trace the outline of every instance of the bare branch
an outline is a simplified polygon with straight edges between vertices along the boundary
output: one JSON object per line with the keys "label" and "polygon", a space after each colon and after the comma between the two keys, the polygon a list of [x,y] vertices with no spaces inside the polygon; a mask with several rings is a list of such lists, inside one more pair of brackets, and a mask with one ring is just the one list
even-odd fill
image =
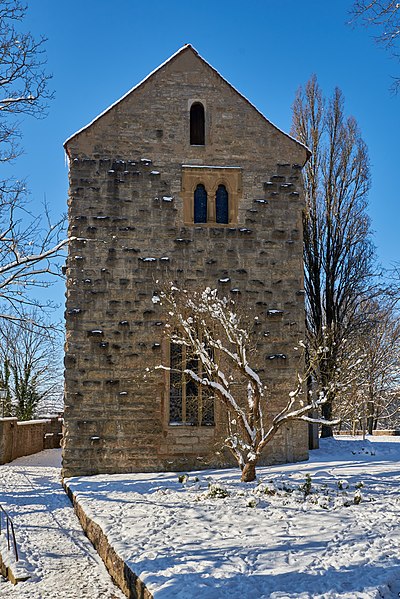
{"label": "bare branch", "polygon": [[[350,12],[352,24],[359,22],[364,26],[372,29],[375,33],[374,37],[377,44],[389,51],[397,61],[400,57],[400,52],[398,48],[400,37],[400,3],[395,0],[356,0]],[[395,76],[392,88],[394,92],[398,91],[400,84],[400,78]]]}
{"label": "bare branch", "polygon": [[[187,348],[198,364],[198,369],[182,365],[182,370],[166,365],[156,367],[171,372],[181,373],[185,378],[214,393],[214,397],[225,407],[227,415],[228,435],[225,442],[241,468],[243,481],[253,480],[255,476],[255,467],[265,447],[273,438],[284,423],[299,420],[328,422],[322,419],[312,419],[309,412],[318,408],[326,402],[326,395],[320,392],[315,398],[310,394],[305,393],[304,388],[309,372],[299,374],[295,390],[289,394],[286,406],[277,414],[273,415],[267,390],[256,369],[249,364],[248,356],[255,356],[251,345],[252,333],[250,324],[242,325],[234,301],[218,297],[217,290],[206,289],[201,292],[184,292],[173,285],[170,290],[157,294],[169,314],[164,332],[171,342]],[[315,353],[309,367],[316,370],[321,353]],[[330,421],[331,426],[337,421]]]}

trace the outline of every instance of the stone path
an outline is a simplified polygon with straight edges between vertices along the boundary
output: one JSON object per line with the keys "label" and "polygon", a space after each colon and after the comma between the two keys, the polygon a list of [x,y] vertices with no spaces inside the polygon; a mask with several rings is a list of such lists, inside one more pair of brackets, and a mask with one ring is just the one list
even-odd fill
{"label": "stone path", "polygon": [[0,503],[13,519],[22,562],[31,575],[30,580],[14,586],[0,577],[0,598],[37,599],[121,599],[125,596],[113,583],[107,572],[103,563],[83,532],[71,505],[60,483],[60,450],[48,450],[38,454],[18,459],[11,463],[0,467]]}

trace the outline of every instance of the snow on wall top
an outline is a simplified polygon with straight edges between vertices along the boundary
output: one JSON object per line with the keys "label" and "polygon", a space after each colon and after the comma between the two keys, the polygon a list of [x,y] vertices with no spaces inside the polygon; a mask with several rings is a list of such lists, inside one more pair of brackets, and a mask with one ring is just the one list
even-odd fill
{"label": "snow on wall top", "polygon": [[279,132],[295,142],[297,144],[305,149],[307,153],[307,159],[311,156],[311,152],[308,147],[303,144],[296,139],[285,132],[264,116],[257,108],[254,104],[253,104],[220,74],[214,67],[203,58],[191,44],[186,44],[171,56],[146,76],[146,77],[133,87],[120,98],[103,111],[90,122],[68,138],[66,140],[63,145],[68,155],[68,150],[67,146],[70,141],[81,133],[89,128],[103,116],[111,110],[128,96],[150,79],[153,75],[164,67],[182,53],[188,50],[192,51],[198,58],[218,75],[222,81],[232,89],[240,96],[266,121]]}

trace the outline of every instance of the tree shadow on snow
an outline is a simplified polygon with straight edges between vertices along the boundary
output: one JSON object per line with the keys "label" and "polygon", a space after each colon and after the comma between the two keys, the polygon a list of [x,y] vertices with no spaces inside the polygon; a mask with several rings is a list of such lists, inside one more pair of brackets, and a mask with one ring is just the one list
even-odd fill
{"label": "tree shadow on snow", "polygon": [[[367,589],[383,587],[400,578],[400,565],[393,565],[388,568],[387,564],[380,563],[343,566],[339,568],[329,566],[313,567],[314,571],[299,571],[287,565],[286,568],[292,571],[285,571],[281,563],[274,564],[273,560],[275,551],[261,546],[254,546],[251,550],[251,555],[260,559],[271,558],[270,566],[252,573],[250,568],[246,572],[235,571],[235,558],[241,557],[237,547],[226,547],[222,550],[218,549],[206,549],[175,551],[172,558],[167,559],[169,568],[166,573],[166,555],[158,555],[153,560],[148,559],[134,562],[127,562],[130,569],[140,577],[140,572],[146,572],[143,581],[149,589],[157,587],[157,599],[199,597],[203,599],[228,599],[232,596],[239,596],[243,599],[269,599],[272,593],[282,593],[281,597],[298,597],[301,593],[310,598],[317,595],[328,594],[333,597],[340,597],[342,593],[348,598],[353,593],[362,593]],[[312,551],[314,543],[306,543],[296,549]],[[220,564],[226,570],[219,576],[214,573]],[[292,546],[279,546],[279,550],[293,550]],[[228,573],[226,567],[232,559],[232,568]],[[202,564],[207,564],[201,573]]]}

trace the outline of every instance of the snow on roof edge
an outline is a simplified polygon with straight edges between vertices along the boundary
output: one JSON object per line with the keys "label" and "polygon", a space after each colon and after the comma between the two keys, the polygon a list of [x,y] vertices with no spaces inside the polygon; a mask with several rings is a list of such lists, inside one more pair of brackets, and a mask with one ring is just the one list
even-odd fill
{"label": "snow on roof edge", "polygon": [[284,131],[267,118],[250,100],[240,92],[212,66],[209,62],[205,60],[191,44],[185,44],[167,59],[152,71],[138,83],[126,92],[126,93],[104,110],[87,124],[65,140],[63,146],[68,155],[67,147],[68,142],[87,129],[98,120],[143,84],[157,72],[181,53],[187,49],[190,49],[232,89],[246,101],[258,114],[278,131],[305,149],[307,153],[307,158],[305,163],[312,153],[307,146],[289,134]]}
{"label": "snow on roof edge", "polygon": [[308,159],[312,154],[311,150],[304,144],[289,134],[284,131],[267,118],[255,105],[226,79],[209,63],[189,44],[188,44],[192,49],[206,65],[212,69],[225,83],[247,102],[259,115],[278,131],[305,149],[307,153],[307,158],[305,162],[307,162]]}
{"label": "snow on roof edge", "polygon": [[105,109],[87,124],[66,139],[63,145],[65,148],[69,141],[75,137],[88,128],[103,116],[115,106],[123,100],[144,83],[153,75],[162,68],[174,58],[184,50],[190,47],[194,51],[198,54],[196,50],[189,44],[186,44],[180,48],[171,56],[152,71],[138,83],[131,88],[122,96]]}

